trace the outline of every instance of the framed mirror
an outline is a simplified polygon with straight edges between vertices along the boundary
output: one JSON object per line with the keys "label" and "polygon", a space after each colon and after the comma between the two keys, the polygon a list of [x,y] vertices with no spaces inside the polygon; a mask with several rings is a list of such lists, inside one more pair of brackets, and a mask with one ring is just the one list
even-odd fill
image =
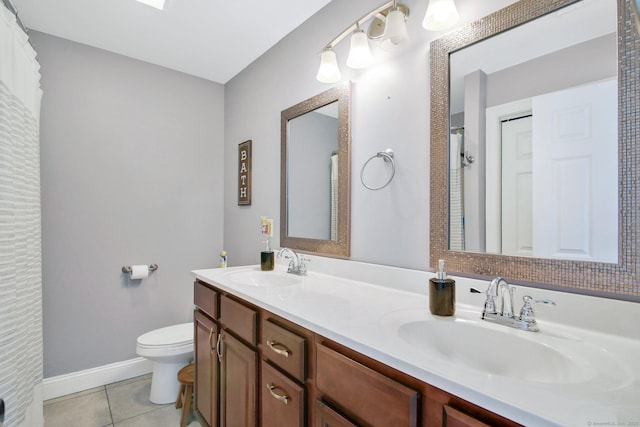
{"label": "framed mirror", "polygon": [[[638,217],[638,140],[640,133],[640,100],[637,88],[640,81],[640,46],[632,0],[606,1],[565,0],[523,0],[432,42],[430,56],[431,80],[431,221],[430,266],[435,269],[438,259],[446,259],[449,271],[492,277],[499,275],[515,283],[549,286],[619,298],[639,297],[637,245],[640,241]],[[587,134],[595,139],[592,145],[603,151],[563,169],[570,161],[557,162],[546,169],[535,166],[549,155],[534,142],[538,140],[556,143],[556,136],[564,134],[581,141]],[[606,95],[597,95],[590,107],[578,109],[574,106],[544,107],[546,99],[559,94],[574,101],[588,88],[604,86]],[[506,136],[513,120],[529,116],[528,139],[511,149]],[[518,154],[527,153],[533,160],[533,172],[525,170],[527,178],[519,181],[519,171],[508,171],[515,163],[508,150],[514,151]],[[529,253],[510,249],[508,240],[518,235],[528,221],[523,241],[528,241]],[[554,221],[565,225],[540,239],[531,229],[542,223],[546,233]],[[600,212],[599,207],[605,207],[605,218],[594,221],[600,237],[586,228]],[[596,119],[607,126],[606,134],[594,136],[600,127]],[[554,68],[547,62],[553,57],[566,61]],[[578,178],[576,164],[590,172]],[[554,21],[558,32],[544,26],[545,21]],[[512,43],[516,51],[506,51],[504,40]],[[546,115],[549,131],[538,125]],[[593,188],[607,181],[600,194]],[[553,39],[557,46],[552,47],[542,42]],[[572,31],[566,19],[576,20]],[[531,195],[511,203],[528,191]],[[518,43],[518,33],[528,34]],[[496,123],[507,123],[505,132]],[[553,248],[543,251],[544,244],[550,244]],[[528,180],[528,190],[520,185]],[[492,138],[499,141],[497,145],[489,142]],[[570,146],[560,140],[556,145]],[[602,255],[592,255],[601,248]],[[605,105],[605,112],[596,109]]]}
{"label": "framed mirror", "polygon": [[300,251],[347,258],[350,254],[350,146],[351,142],[350,121],[350,82],[330,89],[282,111],[281,116],[281,214],[280,245]]}

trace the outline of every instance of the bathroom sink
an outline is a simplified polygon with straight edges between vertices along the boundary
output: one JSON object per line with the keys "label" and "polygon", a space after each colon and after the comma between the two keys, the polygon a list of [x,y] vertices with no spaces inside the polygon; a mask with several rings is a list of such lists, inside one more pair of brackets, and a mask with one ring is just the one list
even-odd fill
{"label": "bathroom sink", "polygon": [[543,342],[516,334],[508,330],[502,331],[496,329],[484,327],[472,321],[431,319],[414,321],[403,324],[398,328],[398,336],[407,343],[422,351],[442,357],[459,366],[463,366],[492,375],[497,375],[530,381],[546,383],[573,383],[586,381],[594,377],[594,371],[587,365],[575,359],[573,355],[554,348]]}
{"label": "bathroom sink", "polygon": [[479,312],[468,310],[457,310],[456,315],[451,317],[432,316],[427,310],[407,310],[391,313],[382,320],[382,327],[395,336],[394,343],[402,351],[420,354],[424,364],[430,367],[458,373],[462,376],[473,373],[541,384],[575,386],[583,387],[587,383],[597,382],[601,388],[615,387],[625,381],[625,368],[611,357],[610,352],[593,343],[576,338],[569,333],[544,331],[540,332],[529,332],[481,321]]}
{"label": "bathroom sink", "polygon": [[299,284],[302,282],[301,278],[287,273],[283,271],[262,271],[258,269],[245,269],[231,272],[226,275],[229,281],[235,284],[240,285],[258,287],[268,287],[266,288],[289,286]]}

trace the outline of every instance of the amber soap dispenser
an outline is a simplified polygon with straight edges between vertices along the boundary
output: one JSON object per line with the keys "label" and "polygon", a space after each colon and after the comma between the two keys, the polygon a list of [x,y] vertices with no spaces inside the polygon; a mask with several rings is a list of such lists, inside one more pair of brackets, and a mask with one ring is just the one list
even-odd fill
{"label": "amber soap dispenser", "polygon": [[433,315],[444,316],[451,316],[455,314],[455,282],[453,279],[447,278],[444,269],[444,260],[439,260],[437,276],[429,280],[429,305],[430,311]]}

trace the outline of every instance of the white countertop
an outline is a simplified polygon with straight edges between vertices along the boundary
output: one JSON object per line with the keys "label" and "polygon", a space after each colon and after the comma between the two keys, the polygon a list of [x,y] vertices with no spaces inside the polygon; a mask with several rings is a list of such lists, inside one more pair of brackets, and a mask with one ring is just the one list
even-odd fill
{"label": "white countertop", "polygon": [[[230,279],[234,273],[251,270],[259,272],[259,265],[194,271],[197,278],[394,368],[494,412],[527,426],[559,425],[564,426],[585,426],[608,425],[640,426],[640,304],[529,288],[517,288],[514,312],[519,313],[521,295],[529,294],[537,298],[554,299],[558,305],[554,307],[534,307],[541,332],[525,332],[479,320],[485,295],[469,293],[469,286],[484,291],[488,283],[478,280],[456,277],[456,315],[451,318],[431,317],[428,308],[428,281],[432,273],[312,256],[309,275],[304,277],[289,275],[298,281],[295,285],[266,287],[241,284]],[[584,365],[586,374],[550,373],[547,381],[544,364],[527,355],[513,372],[516,377],[492,374],[473,366],[475,361],[458,362],[439,353],[434,341],[424,341],[418,347],[407,344],[397,332],[405,322],[422,320],[441,322],[474,322],[480,324],[484,332],[512,334],[515,340],[556,349],[567,349],[566,357]],[[476,336],[465,336],[469,346],[489,357],[495,352],[497,361],[514,352],[509,343],[501,344],[493,340],[477,342]],[[274,274],[285,275],[286,268],[279,263]],[[555,382],[558,375],[568,377],[566,382]],[[595,357],[584,360],[582,352]],[[451,340],[462,339],[452,332]],[[533,380],[526,380],[529,371]],[[439,323],[443,328],[451,324]]]}

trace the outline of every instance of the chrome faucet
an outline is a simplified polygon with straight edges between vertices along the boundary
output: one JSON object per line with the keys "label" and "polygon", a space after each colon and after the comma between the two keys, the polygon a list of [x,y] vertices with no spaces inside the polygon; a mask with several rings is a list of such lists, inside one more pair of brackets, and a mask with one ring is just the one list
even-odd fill
{"label": "chrome faucet", "polygon": [[[539,331],[531,303],[539,303],[549,305],[555,305],[555,302],[548,300],[535,300],[530,296],[523,296],[524,303],[519,316],[516,317],[513,312],[513,296],[514,288],[507,283],[502,277],[495,277],[491,282],[485,293],[486,299],[481,319],[496,323],[519,329],[535,332]],[[501,312],[497,313],[495,299],[499,296],[501,299]]]}
{"label": "chrome faucet", "polygon": [[290,260],[287,272],[290,273],[300,275],[307,275],[307,271],[305,262],[311,261],[309,259],[303,256],[299,256],[296,252],[289,248],[286,247],[279,250],[277,257],[279,258],[283,257]]}

